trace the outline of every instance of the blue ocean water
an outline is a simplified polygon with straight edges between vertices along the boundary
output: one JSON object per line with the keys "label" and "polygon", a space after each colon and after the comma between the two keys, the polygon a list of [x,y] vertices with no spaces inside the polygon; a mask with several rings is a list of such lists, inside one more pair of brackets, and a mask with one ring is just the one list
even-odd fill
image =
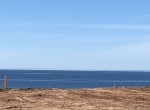
{"label": "blue ocean water", "polygon": [[117,86],[150,86],[150,72],[138,71],[71,71],[43,70],[0,70],[0,87],[1,89],[3,87],[3,83],[4,75],[8,76],[7,77],[7,81],[9,89],[10,88],[86,88],[105,87],[111,87],[115,84]]}

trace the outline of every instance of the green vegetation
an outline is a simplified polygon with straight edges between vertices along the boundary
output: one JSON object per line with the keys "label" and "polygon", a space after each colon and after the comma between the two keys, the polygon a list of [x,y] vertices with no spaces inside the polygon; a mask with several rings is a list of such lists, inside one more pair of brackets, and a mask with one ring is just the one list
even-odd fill
{"label": "green vegetation", "polygon": [[[0,88],[0,92],[3,92],[5,90],[2,88]],[[7,88],[7,92],[8,91],[12,89],[14,88]]]}

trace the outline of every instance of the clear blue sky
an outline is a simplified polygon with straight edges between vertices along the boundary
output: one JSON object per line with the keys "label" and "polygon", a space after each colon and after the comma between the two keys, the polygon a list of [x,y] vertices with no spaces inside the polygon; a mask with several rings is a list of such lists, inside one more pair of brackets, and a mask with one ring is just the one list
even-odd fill
{"label": "clear blue sky", "polygon": [[3,69],[63,69],[86,70],[150,70],[150,0],[1,0],[0,3],[0,68]]}

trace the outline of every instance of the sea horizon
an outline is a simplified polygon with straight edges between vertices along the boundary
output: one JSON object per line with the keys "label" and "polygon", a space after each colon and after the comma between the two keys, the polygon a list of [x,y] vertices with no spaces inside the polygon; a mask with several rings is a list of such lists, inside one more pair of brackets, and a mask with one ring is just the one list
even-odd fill
{"label": "sea horizon", "polygon": [[71,70],[3,70],[0,69],[0,87],[2,88],[4,78],[5,74],[7,77],[8,87],[13,88],[86,88],[105,87],[112,87],[115,85],[114,84],[119,87],[120,86],[150,86],[150,72],[140,71],[95,71],[83,71],[75,70],[77,71]]}
{"label": "sea horizon", "polygon": [[39,68],[33,69],[19,69],[21,68],[17,69],[13,69],[10,68],[6,69],[0,69],[1,70],[18,70],[31,71],[37,71],[35,70],[42,71],[103,71],[101,72],[106,71],[119,72],[119,71],[126,72],[150,72],[150,70],[143,70],[129,69],[122,69],[116,70],[118,69],[114,70],[116,69],[112,70],[114,69],[37,69]]}

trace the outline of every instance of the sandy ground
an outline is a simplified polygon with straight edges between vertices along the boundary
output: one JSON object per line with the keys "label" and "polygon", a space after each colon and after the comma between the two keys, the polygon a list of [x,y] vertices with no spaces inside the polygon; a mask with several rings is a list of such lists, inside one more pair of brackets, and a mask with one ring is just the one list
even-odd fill
{"label": "sandy ground", "polygon": [[141,88],[135,87],[129,87],[127,88],[122,87],[118,88],[103,88],[83,89],[13,89],[6,92],[8,93],[0,92],[0,110],[150,110],[150,87],[139,87]]}

